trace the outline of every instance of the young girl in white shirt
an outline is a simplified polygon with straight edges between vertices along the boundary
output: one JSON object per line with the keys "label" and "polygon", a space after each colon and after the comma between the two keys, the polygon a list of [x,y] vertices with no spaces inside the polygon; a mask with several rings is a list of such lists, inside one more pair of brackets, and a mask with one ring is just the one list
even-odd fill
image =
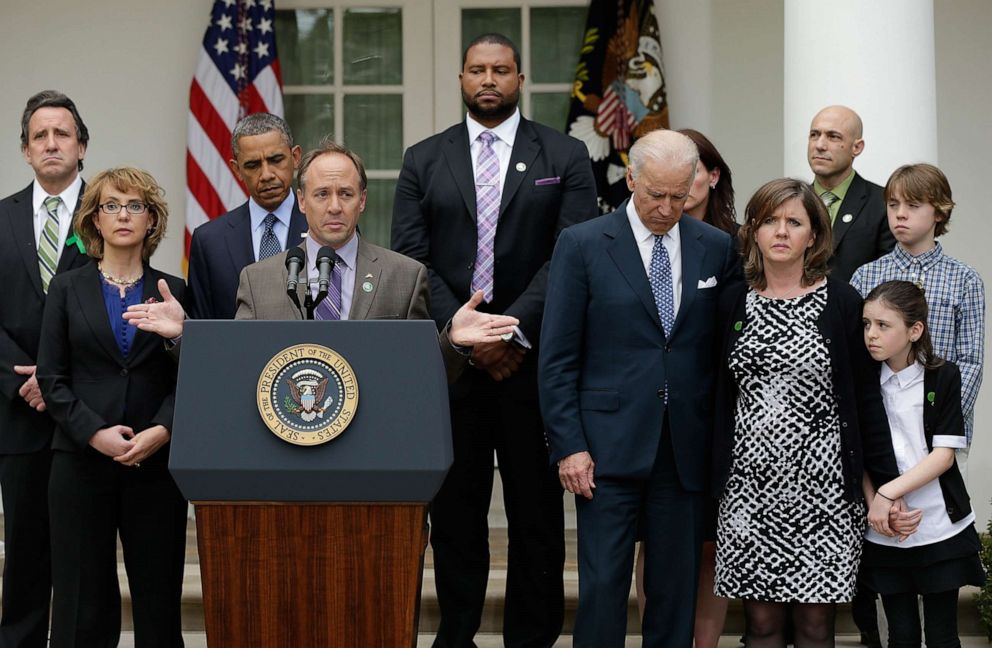
{"label": "young girl in white shirt", "polygon": [[915,284],[904,281],[883,282],[867,295],[863,310],[864,340],[873,359],[882,361],[880,383],[900,476],[876,489],[865,479],[865,494],[869,510],[860,578],[881,596],[889,628],[889,648],[922,646],[918,596],[923,598],[925,640],[928,648],[960,646],[957,631],[957,603],[959,587],[984,583],[984,573],[979,557],[980,546],[966,489],[955,460],[955,449],[966,446],[961,403],[961,382],[958,367],[934,356],[927,326],[927,305],[923,291]]}

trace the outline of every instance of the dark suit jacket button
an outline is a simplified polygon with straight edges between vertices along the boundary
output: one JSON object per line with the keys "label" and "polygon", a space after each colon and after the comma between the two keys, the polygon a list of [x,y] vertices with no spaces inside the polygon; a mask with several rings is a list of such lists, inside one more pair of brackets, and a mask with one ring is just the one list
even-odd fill
{"label": "dark suit jacket button", "polygon": [[842,422],[842,428],[846,428],[848,427],[848,423],[846,422]]}
{"label": "dark suit jacket button", "polygon": [[851,450],[849,452],[849,456],[853,458],[855,453],[853,452],[855,451]]}
{"label": "dark suit jacket button", "polygon": [[954,507],[948,507],[947,509],[947,513],[952,515],[953,513],[954,515],[955,511]]}
{"label": "dark suit jacket button", "polygon": [[670,344],[666,344],[664,348],[665,351],[667,352],[671,352],[671,348]]}
{"label": "dark suit jacket button", "polygon": [[660,398],[664,398],[665,396],[665,389],[660,389],[658,390],[657,391],[657,396]]}
{"label": "dark suit jacket button", "polygon": [[831,339],[827,338],[825,340],[826,345],[827,344],[831,344]]}
{"label": "dark suit jacket button", "polygon": [[120,375],[123,376],[127,376],[128,374],[128,370],[125,368],[121,370]]}

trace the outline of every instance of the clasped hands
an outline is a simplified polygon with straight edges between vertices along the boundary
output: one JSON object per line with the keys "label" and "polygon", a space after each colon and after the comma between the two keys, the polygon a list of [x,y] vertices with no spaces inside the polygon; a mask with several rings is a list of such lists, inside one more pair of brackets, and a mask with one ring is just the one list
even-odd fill
{"label": "clasped hands", "polygon": [[869,526],[878,533],[887,537],[897,537],[899,542],[903,541],[916,531],[922,518],[922,510],[909,510],[904,498],[899,498],[892,500],[877,492],[876,492],[869,504],[868,519]]}
{"label": "clasped hands", "polygon": [[111,457],[117,462],[127,466],[139,467],[140,463],[156,452],[161,447],[171,439],[171,432],[162,425],[155,425],[136,434],[131,427],[120,425],[114,425],[98,430],[90,439],[88,444],[104,455]]}

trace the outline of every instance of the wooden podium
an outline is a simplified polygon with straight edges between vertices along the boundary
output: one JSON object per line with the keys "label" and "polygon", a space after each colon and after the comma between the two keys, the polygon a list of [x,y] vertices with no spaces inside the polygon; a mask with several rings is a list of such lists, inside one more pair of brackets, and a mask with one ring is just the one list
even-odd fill
{"label": "wooden podium", "polygon": [[[427,529],[427,504],[439,488],[452,459],[447,387],[434,324],[428,321],[286,322],[190,321],[184,334],[170,463],[176,482],[195,507],[208,646],[215,647],[415,647]],[[277,437],[264,423],[258,409],[259,376],[282,350],[302,344],[330,348],[350,364],[357,386],[357,408],[348,427],[336,438],[320,445],[299,446]]]}

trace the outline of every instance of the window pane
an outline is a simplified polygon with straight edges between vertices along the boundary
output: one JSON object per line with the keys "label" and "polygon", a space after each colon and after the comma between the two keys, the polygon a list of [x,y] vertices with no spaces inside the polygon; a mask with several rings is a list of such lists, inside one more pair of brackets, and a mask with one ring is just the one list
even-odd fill
{"label": "window pane", "polygon": [[333,83],[334,60],[333,55],[333,9],[306,9],[304,10],[284,10],[276,11],[275,30],[281,71],[285,85],[324,85]]}
{"label": "window pane", "polygon": [[533,120],[565,133],[569,109],[570,97],[568,93],[531,93],[531,111]]}
{"label": "window pane", "polygon": [[396,180],[370,180],[367,189],[367,199],[366,208],[361,217],[359,223],[361,234],[366,240],[389,249],[391,220]]}
{"label": "window pane", "polygon": [[344,16],[343,46],[344,82],[350,84],[402,84],[402,20],[401,9],[395,8],[385,9],[357,8],[347,10]]}
{"label": "window pane", "polygon": [[333,132],[334,122],[334,94],[319,94],[301,95],[285,94],[284,99],[285,117],[290,126],[294,136],[295,143],[300,145],[305,151],[315,147],[326,136]]}
{"label": "window pane", "polygon": [[402,124],[403,114],[402,95],[396,94],[384,95],[380,94],[372,95],[349,94],[344,97],[344,143],[351,149],[357,152],[369,169],[400,169],[402,161],[403,143],[403,131]]}
{"label": "window pane", "polygon": [[585,26],[587,9],[582,7],[531,8],[531,52],[541,54],[532,56],[530,63],[531,79],[537,83],[553,83],[562,82],[571,83],[574,79],[576,66]]}
{"label": "window pane", "polygon": [[461,34],[463,51],[475,37],[488,33],[500,33],[507,37],[519,48],[521,44],[521,15],[519,9],[462,9],[462,15]]}

